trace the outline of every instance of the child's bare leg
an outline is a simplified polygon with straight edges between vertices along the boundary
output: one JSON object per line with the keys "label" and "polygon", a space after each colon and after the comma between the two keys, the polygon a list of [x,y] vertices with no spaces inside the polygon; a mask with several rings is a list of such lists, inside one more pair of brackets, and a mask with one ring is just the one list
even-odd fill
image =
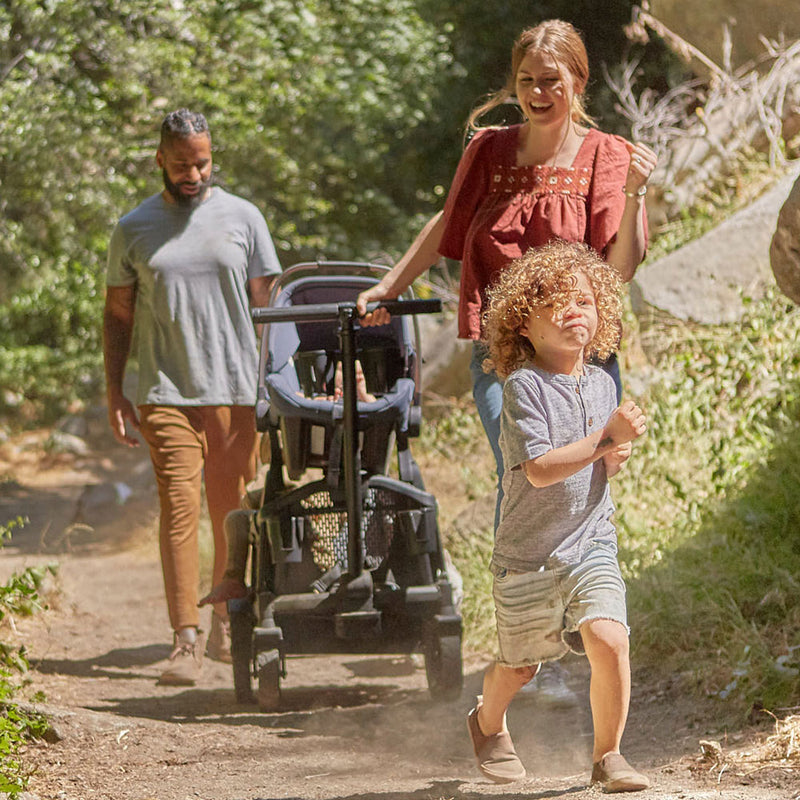
{"label": "child's bare leg", "polygon": [[526,771],[514,748],[512,740],[506,728],[506,711],[515,694],[538,671],[538,665],[517,669],[505,667],[495,663],[485,673],[483,686],[484,696],[480,698],[478,707],[470,712],[467,718],[467,726],[480,772],[496,783],[509,783],[521,780],[525,777]]}
{"label": "child's bare leg", "polygon": [[489,736],[506,730],[506,712],[513,698],[526,683],[538,672],[539,664],[530,667],[512,668],[495,663],[484,673],[482,702],[479,707],[477,716],[479,727],[484,735]]}
{"label": "child's bare leg", "polygon": [[[357,400],[364,402],[374,402],[377,398],[367,391],[366,380],[360,360],[356,360],[355,364]],[[334,379],[334,394],[332,399],[337,400],[341,398],[343,394],[343,371],[342,362],[339,361],[336,367]]]}
{"label": "child's bare leg", "polygon": [[629,654],[629,642],[627,632],[621,623],[606,619],[596,619],[582,625],[580,631],[591,668],[590,697],[594,727],[593,762],[598,762],[606,753],[620,753],[620,745],[628,714],[631,688]]}

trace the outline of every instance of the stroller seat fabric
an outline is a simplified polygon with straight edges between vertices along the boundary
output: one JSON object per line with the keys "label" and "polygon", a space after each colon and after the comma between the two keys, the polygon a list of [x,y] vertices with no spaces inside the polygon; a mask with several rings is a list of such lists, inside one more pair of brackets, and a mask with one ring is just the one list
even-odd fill
{"label": "stroller seat fabric", "polygon": [[[330,322],[281,322],[272,324],[269,332],[267,373],[264,378],[272,419],[280,425],[286,469],[291,479],[297,480],[308,467],[328,468],[336,429],[342,423],[343,401],[333,399],[334,375],[340,356],[340,343]],[[395,433],[408,432],[410,411],[417,395],[413,376],[416,356],[408,320],[399,318],[380,328],[365,328],[356,330],[356,352],[367,383],[367,389],[376,399],[357,403],[358,428],[362,433],[362,465],[370,473],[384,473]],[[275,300],[274,307],[350,301],[375,282],[356,276],[313,276],[300,279],[286,287]]]}

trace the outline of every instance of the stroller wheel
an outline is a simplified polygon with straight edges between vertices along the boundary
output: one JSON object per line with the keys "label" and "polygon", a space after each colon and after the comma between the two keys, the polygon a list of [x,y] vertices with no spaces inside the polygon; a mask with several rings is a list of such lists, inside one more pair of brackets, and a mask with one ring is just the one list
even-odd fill
{"label": "stroller wheel", "polygon": [[261,711],[274,711],[279,709],[281,701],[280,681],[281,673],[281,663],[279,651],[274,649],[257,654],[256,667],[258,683],[257,698],[258,704]]}
{"label": "stroller wheel", "polygon": [[463,668],[461,650],[461,637],[457,635],[448,635],[440,636],[432,632],[426,638],[424,653],[427,681],[430,695],[434,700],[455,700],[460,696],[463,684]]}

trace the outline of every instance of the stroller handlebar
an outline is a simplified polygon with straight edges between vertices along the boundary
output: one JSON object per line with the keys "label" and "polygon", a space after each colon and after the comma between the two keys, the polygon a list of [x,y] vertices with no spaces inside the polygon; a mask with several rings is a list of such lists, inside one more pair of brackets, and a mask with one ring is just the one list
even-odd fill
{"label": "stroller handlebar", "polygon": [[[280,308],[270,307],[256,307],[251,310],[251,317],[255,323],[334,321],[339,319],[341,314],[349,312],[357,319],[356,306],[354,301],[336,303],[300,305]],[[384,307],[392,316],[398,316],[437,313],[442,310],[442,301],[439,299],[385,300],[367,304],[367,314]]]}

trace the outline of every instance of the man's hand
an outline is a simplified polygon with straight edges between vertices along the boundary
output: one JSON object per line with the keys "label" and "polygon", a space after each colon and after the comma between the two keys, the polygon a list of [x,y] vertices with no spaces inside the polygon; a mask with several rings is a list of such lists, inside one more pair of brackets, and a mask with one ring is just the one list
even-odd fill
{"label": "man's hand", "polygon": [[126,397],[121,395],[113,399],[109,397],[108,406],[109,423],[114,436],[117,441],[130,447],[139,447],[139,440],[128,434],[126,426],[127,421],[134,430],[138,431],[140,427],[138,416],[134,407]]}
{"label": "man's hand", "polygon": [[222,581],[211,589],[209,593],[199,600],[198,607],[210,604],[219,604],[225,602],[230,599],[236,599],[248,596],[248,590],[243,581],[229,577],[223,577]]}

